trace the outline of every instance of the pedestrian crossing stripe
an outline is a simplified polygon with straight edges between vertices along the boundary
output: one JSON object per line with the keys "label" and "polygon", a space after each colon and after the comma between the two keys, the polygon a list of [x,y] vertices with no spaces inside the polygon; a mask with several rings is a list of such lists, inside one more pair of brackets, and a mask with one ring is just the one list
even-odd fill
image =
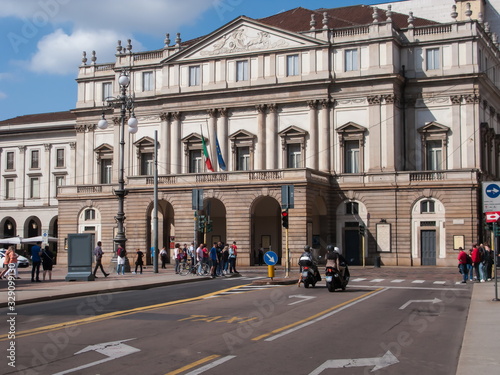
{"label": "pedestrian crossing stripe", "polygon": [[205,298],[206,299],[214,298],[220,296],[227,295],[240,294],[257,290],[263,290],[271,288],[278,287],[282,286],[283,285],[243,285],[240,287],[238,287],[228,291],[218,293]]}

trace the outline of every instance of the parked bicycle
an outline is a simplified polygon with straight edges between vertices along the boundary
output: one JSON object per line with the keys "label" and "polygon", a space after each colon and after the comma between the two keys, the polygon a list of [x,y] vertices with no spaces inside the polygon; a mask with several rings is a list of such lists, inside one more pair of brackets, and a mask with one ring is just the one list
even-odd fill
{"label": "parked bicycle", "polygon": [[183,276],[190,274],[192,275],[205,276],[209,275],[210,271],[209,265],[207,263],[203,263],[201,266],[201,272],[197,272],[199,271],[199,265],[197,264],[191,264],[191,262],[183,262],[180,266],[180,270],[179,274]]}

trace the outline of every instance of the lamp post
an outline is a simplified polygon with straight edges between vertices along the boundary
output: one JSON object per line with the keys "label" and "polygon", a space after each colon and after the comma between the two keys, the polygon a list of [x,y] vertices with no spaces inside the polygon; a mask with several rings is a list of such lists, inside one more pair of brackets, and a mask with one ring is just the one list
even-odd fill
{"label": "lamp post", "polygon": [[[125,120],[128,113],[128,132],[134,135],[138,129],[138,122],[134,113],[134,99],[133,95],[127,95],[127,91],[130,84],[129,72],[123,70],[120,75],[118,81],[120,88],[120,95],[117,97],[105,98],[105,105],[111,107],[120,106],[120,118],[119,141],[119,165],[118,188],[113,191],[118,198],[118,211],[115,219],[118,226],[118,230],[114,242],[124,248],[127,240],[125,235],[124,226],[125,217],[124,208],[124,200],[128,190],[125,189],[124,170],[125,134]],[[102,117],[97,126],[103,130],[107,128],[108,124],[103,111]]]}

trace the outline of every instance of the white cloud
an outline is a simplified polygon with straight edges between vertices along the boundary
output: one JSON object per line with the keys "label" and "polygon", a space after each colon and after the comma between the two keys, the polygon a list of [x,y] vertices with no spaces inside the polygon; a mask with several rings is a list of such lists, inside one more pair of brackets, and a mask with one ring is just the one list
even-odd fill
{"label": "white cloud", "polygon": [[175,33],[180,26],[194,22],[200,14],[213,6],[214,2],[205,0],[119,0],[90,0],[82,1],[60,0],[3,0],[0,9],[0,17],[17,17],[39,28],[48,24],[59,25],[70,22],[78,29],[111,29],[119,31],[140,32],[155,35],[167,33]]}
{"label": "white cloud", "polygon": [[78,30],[71,34],[66,34],[62,29],[58,29],[53,33],[46,36],[40,40],[37,46],[37,51],[31,59],[28,64],[30,70],[41,73],[60,74],[68,74],[75,73],[77,68],[81,63],[82,55],[83,50],[87,52],[88,63],[91,63],[91,50],[102,51],[102,55],[96,54],[98,59],[97,63],[113,61],[113,56],[117,42],[119,38],[118,34],[113,31],[103,30],[88,31],[84,30]]}

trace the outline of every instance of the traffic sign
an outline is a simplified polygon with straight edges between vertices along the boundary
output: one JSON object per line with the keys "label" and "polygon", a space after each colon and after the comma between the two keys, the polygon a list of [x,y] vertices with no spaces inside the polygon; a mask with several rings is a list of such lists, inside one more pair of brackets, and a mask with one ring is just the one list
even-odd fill
{"label": "traffic sign", "polygon": [[273,251],[267,251],[264,255],[264,259],[265,263],[269,266],[272,266],[276,264],[278,260],[278,258],[277,254]]}
{"label": "traffic sign", "polygon": [[487,212],[485,213],[486,217],[486,222],[489,223],[493,223],[498,221],[499,218],[500,220],[500,212]]}
{"label": "traffic sign", "polygon": [[500,182],[482,182],[483,213],[494,212],[500,212]]}

